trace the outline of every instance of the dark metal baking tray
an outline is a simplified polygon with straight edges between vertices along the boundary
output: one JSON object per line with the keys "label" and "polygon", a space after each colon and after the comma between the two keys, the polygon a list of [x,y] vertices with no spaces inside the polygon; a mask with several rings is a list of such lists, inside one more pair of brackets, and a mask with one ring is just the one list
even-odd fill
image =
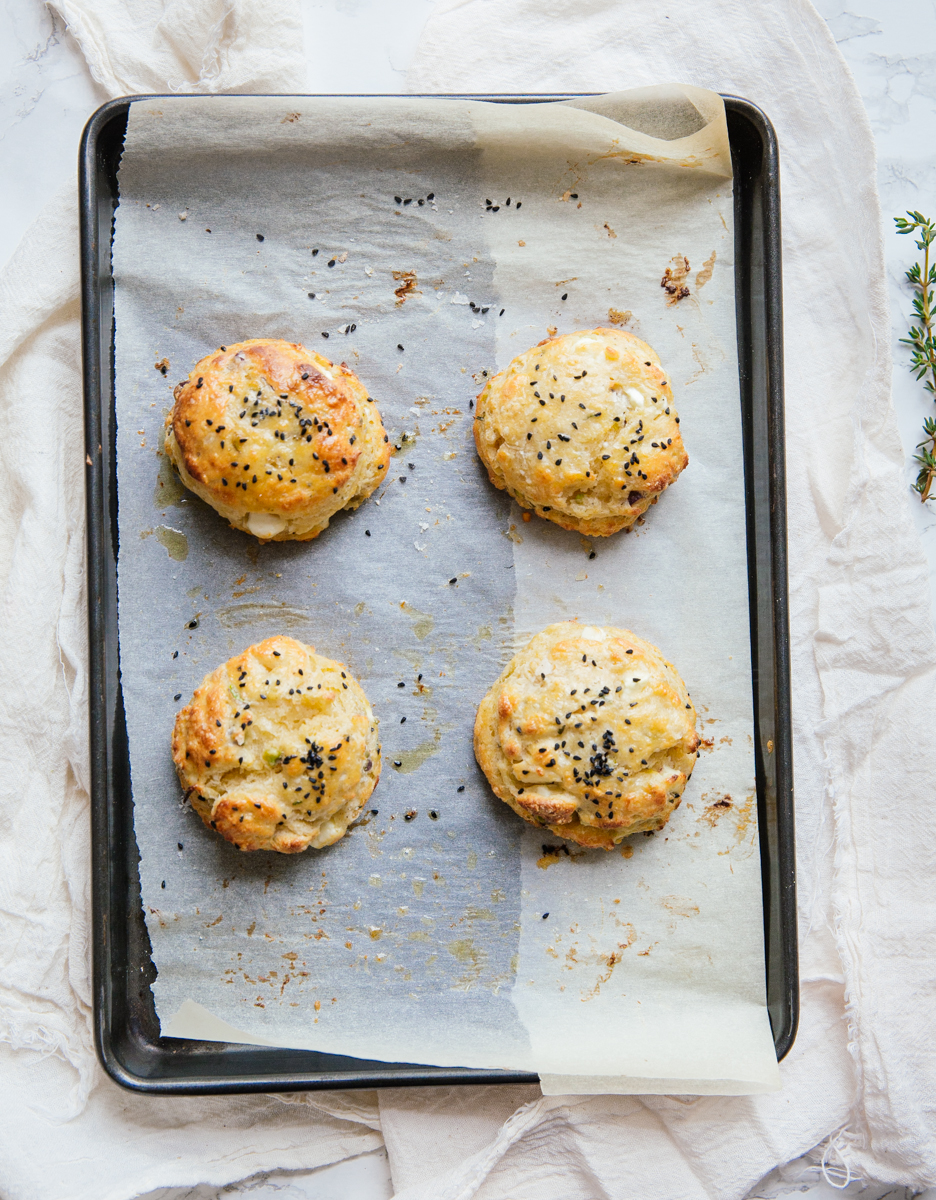
{"label": "dark metal baking tray", "polygon": [[[378,1062],[308,1051],[161,1038],[150,986],[156,975],[141,905],[129,770],[129,754],[121,692],[117,616],[117,498],[114,373],[114,312],[111,249],[118,185],[117,175],[131,101],[147,97],[128,97],[106,103],[88,121],[80,148],[81,245],[89,615],[94,1009],[96,1048],[104,1068],[115,1082],[133,1090],[162,1093],[214,1093],[431,1084],[537,1082],[536,1074]],[[757,788],[763,891],[767,1001],[778,1059],[782,1059],[794,1041],[798,1017],[798,992],[787,578],[778,149],[774,130],[764,113],[744,99],[725,96],[734,171],[737,330],[744,449]],[[454,97],[509,103],[531,103],[574,98],[568,95]]]}

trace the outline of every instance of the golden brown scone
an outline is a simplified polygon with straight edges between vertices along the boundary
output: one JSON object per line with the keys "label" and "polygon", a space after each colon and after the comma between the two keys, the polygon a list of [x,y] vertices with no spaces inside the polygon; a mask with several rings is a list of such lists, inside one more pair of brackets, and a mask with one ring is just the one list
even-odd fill
{"label": "golden brown scone", "polygon": [[662,829],[677,806],[694,765],[700,741],[695,729],[696,715],[681,677],[654,646],[626,630],[567,622],[547,626],[513,659],[478,707],[474,736],[475,755],[495,794],[527,821],[582,846],[608,849],[636,832]]}
{"label": "golden brown scone", "polygon": [[238,529],[254,534],[260,541],[309,540],[321,533],[338,510],[357,507],[383,481],[391,452],[378,409],[359,379],[343,362],[339,367],[301,345],[273,339],[255,339],[220,349],[200,360],[186,381],[175,388],[175,404],[166,421],[165,451],[176,465],[184,483]]}
{"label": "golden brown scone", "polygon": [[341,838],[366,804],[380,776],[380,751],[376,721],[364,691],[343,665],[315,654],[314,648],[287,637],[274,637],[252,646],[205,677],[187,706],[177,714],[172,739],[172,755],[185,793],[202,820],[241,850],[271,850],[288,853],[331,845]]}
{"label": "golden brown scone", "polygon": [[683,443],[669,383],[653,348],[624,330],[600,328],[547,339],[516,358],[489,382],[478,397],[474,427],[476,447],[493,483],[525,507],[569,530],[602,537],[632,526],[689,463]]}

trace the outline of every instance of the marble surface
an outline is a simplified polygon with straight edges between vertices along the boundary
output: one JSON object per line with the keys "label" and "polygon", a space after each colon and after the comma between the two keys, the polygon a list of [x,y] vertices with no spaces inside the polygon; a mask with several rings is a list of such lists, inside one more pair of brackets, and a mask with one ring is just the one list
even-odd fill
{"label": "marble surface", "polygon": [[[906,457],[907,499],[936,579],[936,503],[924,507],[909,487],[915,475],[911,459],[924,416],[932,410],[932,402],[907,369],[910,354],[897,343],[909,325],[911,295],[903,277],[914,256],[913,242],[894,233],[893,217],[915,208],[936,216],[936,0],[854,0],[849,7],[840,0],[814,0],[856,77],[875,134],[893,324],[895,410]],[[75,185],[78,141],[86,119],[107,98],[91,78],[75,41],[39,0],[0,0],[0,164],[6,185],[0,197],[0,265],[9,259],[25,231],[59,187]],[[420,33],[435,0],[303,0],[310,92],[343,93],[401,92]],[[149,1200],[389,1200],[392,1190],[386,1153],[380,1151],[312,1172],[278,1172],[221,1189],[201,1187],[162,1190],[148,1194]],[[910,1200],[904,1189],[833,1180],[837,1187],[823,1180],[816,1156],[809,1156],[769,1176],[750,1195],[768,1200],[795,1192],[819,1200],[845,1195],[871,1200]],[[936,1200],[935,1188],[920,1200]]]}
{"label": "marble surface", "polygon": [[839,0],[814,0],[852,71],[865,105],[875,137],[892,316],[894,366],[893,391],[895,410],[906,459],[907,501],[927,554],[932,582],[931,595],[936,597],[936,500],[923,505],[910,487],[917,475],[913,459],[924,417],[933,411],[933,402],[908,369],[910,350],[898,343],[910,327],[912,293],[903,276],[917,255],[912,237],[896,235],[893,218],[915,209],[936,217],[936,4],[931,0],[861,0],[849,8]]}

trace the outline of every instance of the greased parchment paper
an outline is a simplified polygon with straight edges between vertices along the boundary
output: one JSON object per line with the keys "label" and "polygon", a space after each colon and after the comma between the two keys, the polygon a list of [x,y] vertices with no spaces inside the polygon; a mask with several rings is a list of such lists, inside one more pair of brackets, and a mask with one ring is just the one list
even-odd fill
{"label": "greased parchment paper", "polygon": [[[755,804],[741,432],[735,345],[730,161],[721,100],[697,89],[667,87],[565,104],[512,105],[398,98],[169,98],[131,104],[114,237],[118,438],[120,645],[143,901],[158,974],[153,993],[164,1034],[310,1048],[377,1060],[539,1070],[546,1091],[750,1092],[777,1087],[777,1068],[764,999],[761,887]],[[525,825],[491,795],[472,757],[474,708],[515,648],[546,623],[573,617],[627,627],[658,645],[683,673],[703,722],[704,749],[682,804],[662,833],[636,836],[613,853],[581,852]],[[366,689],[382,727],[383,773],[366,820],[334,847],[293,856],[237,853],[181,805],[168,747],[174,714],[208,670],[249,644],[283,631],[348,664]],[[159,451],[173,384],[215,347],[262,335],[299,341],[355,368],[378,403],[397,452],[382,490],[311,543],[256,544],[182,489]],[[485,376],[545,335],[620,324],[652,343],[670,373],[691,465],[634,533],[590,541],[522,513],[489,483],[473,451],[471,403]]]}

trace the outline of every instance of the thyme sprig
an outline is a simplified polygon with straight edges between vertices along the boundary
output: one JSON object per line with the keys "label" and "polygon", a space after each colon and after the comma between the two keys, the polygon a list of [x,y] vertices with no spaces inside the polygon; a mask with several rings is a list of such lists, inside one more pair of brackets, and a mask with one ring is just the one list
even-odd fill
{"label": "thyme sprig", "polygon": [[[923,261],[914,263],[905,274],[914,290],[913,309],[918,322],[911,327],[907,336],[899,341],[912,347],[911,369],[918,380],[925,379],[924,386],[936,402],[936,337],[933,332],[935,319],[933,286],[936,282],[936,262],[931,262],[931,246],[936,240],[936,223],[915,211],[908,211],[906,218],[894,218],[898,234],[918,233],[917,248],[923,252]],[[936,480],[936,418],[929,416],[923,422],[924,440],[916,446],[920,452],[913,457],[920,467],[914,487],[923,502],[935,497],[931,494]]]}

